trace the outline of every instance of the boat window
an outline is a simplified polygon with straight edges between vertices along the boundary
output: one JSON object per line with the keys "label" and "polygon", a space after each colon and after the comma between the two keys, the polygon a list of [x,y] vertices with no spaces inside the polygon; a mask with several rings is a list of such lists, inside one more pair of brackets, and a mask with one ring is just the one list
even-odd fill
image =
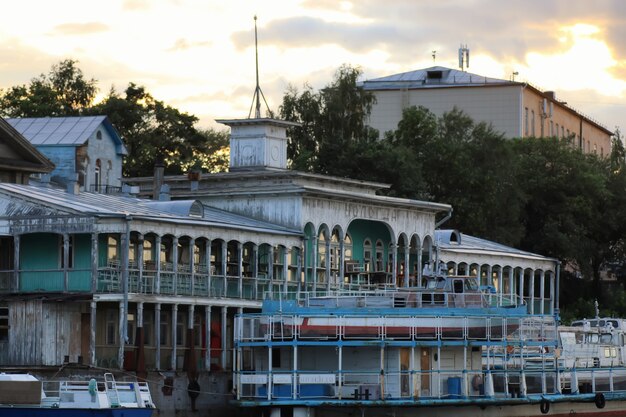
{"label": "boat window", "polygon": [[609,347],[605,347],[607,348],[604,348],[604,355],[606,358],[610,358],[611,356],[611,349]]}
{"label": "boat window", "polygon": [[444,289],[445,287],[446,282],[445,278],[440,277],[437,281],[437,288],[440,289]]}
{"label": "boat window", "polygon": [[453,291],[455,293],[463,293],[463,281],[461,280],[454,280]]}
{"label": "boat window", "polygon": [[611,352],[611,356],[612,358],[616,358],[617,356],[617,349],[614,347],[612,347],[610,348]]}
{"label": "boat window", "polygon": [[619,326],[619,324],[617,320],[610,320],[606,323],[610,323],[614,328],[618,328]]}
{"label": "boat window", "polygon": [[591,343],[597,344],[599,340],[599,335],[595,334],[591,334],[590,336],[589,334],[588,342]]}
{"label": "boat window", "polygon": [[473,291],[477,291],[478,289],[478,285],[476,280],[474,279],[465,279],[465,284],[466,290]]}
{"label": "boat window", "polygon": [[612,335],[610,334],[602,334],[600,337],[600,343],[603,344],[610,344],[612,341]]}
{"label": "boat window", "polygon": [[432,279],[428,279],[427,284],[427,288],[430,289],[435,289],[437,287],[437,283],[436,280]]}

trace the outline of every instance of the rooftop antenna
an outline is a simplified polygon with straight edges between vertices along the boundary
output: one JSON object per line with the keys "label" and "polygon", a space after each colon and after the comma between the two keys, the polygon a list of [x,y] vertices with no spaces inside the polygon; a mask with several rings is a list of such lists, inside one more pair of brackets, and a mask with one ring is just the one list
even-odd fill
{"label": "rooftop antenna", "polygon": [[511,81],[515,82],[513,81],[515,81],[515,77],[520,74],[519,73],[518,71],[513,71],[511,77]]}
{"label": "rooftop antenna", "polygon": [[[261,96],[266,106],[267,114],[271,116],[271,112],[268,105],[263,93],[260,87],[259,80],[258,55],[258,46],[257,23],[257,17],[255,14],[254,18],[255,32],[255,47],[256,69],[256,86],[251,106],[249,111],[248,118],[250,118],[253,106],[255,106],[255,118],[261,118],[261,113],[260,111],[261,107]],[[255,99],[256,101],[256,107],[255,104]]]}
{"label": "rooftop antenna", "polygon": [[436,50],[432,50],[433,65],[435,63],[436,59],[436,55],[437,51]]}
{"label": "rooftop antenna", "polygon": [[461,44],[459,50],[459,68],[463,71],[465,71],[468,67],[469,69],[469,63],[470,51],[467,45],[465,45]]}

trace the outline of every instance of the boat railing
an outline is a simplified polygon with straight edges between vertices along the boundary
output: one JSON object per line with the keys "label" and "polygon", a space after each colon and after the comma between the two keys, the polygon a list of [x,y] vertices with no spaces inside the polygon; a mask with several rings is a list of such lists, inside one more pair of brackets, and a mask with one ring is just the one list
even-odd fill
{"label": "boat railing", "polygon": [[279,314],[247,314],[237,316],[235,320],[235,342],[242,343],[275,340],[352,340],[479,340],[509,343],[533,343],[553,346],[557,343],[554,319],[547,317],[539,320],[513,316],[509,317],[480,315],[474,316],[385,315],[333,314],[317,314],[299,315]]}
{"label": "boat railing", "polygon": [[335,289],[320,291],[304,291],[293,294],[279,294],[268,292],[264,294],[265,299],[278,300],[288,300],[297,299],[302,307],[356,307],[368,308],[375,307],[413,308],[436,307],[461,308],[510,307],[525,305],[523,299],[516,295],[508,295],[485,292],[474,292],[458,293],[424,288],[410,289],[384,286],[371,288],[354,290],[346,289]]}
{"label": "boat railing", "polygon": [[362,403],[384,400],[411,400],[416,402],[434,399],[466,400],[470,401],[475,398],[522,398],[527,396],[568,395],[626,391],[626,368],[602,368],[588,369],[573,368],[567,369],[532,370],[514,369],[497,369],[413,370],[383,372],[379,369],[361,370],[310,371],[236,372],[237,398],[241,400],[263,400],[275,402],[300,400],[336,401],[356,400]]}

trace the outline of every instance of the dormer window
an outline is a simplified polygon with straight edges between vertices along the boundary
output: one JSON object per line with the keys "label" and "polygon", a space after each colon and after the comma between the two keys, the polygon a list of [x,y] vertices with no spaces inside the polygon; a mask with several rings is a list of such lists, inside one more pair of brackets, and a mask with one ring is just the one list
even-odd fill
{"label": "dormer window", "polygon": [[439,70],[433,70],[431,71],[427,71],[427,79],[432,80],[441,80],[443,76],[443,71]]}

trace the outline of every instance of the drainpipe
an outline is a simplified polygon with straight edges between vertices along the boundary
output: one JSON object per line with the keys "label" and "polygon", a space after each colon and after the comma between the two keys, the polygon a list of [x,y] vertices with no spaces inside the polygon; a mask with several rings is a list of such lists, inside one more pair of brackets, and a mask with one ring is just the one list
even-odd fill
{"label": "drainpipe", "polygon": [[129,263],[128,255],[130,243],[130,224],[131,216],[126,216],[125,223],[126,226],[124,244],[122,246],[121,262],[122,268],[123,293],[123,300],[125,316],[123,322],[124,344],[128,343],[128,303],[129,281],[128,265]]}
{"label": "drainpipe", "polygon": [[444,223],[449,220],[452,216],[453,209],[454,208],[450,207],[446,216],[436,223],[434,228],[436,229],[438,228]]}

